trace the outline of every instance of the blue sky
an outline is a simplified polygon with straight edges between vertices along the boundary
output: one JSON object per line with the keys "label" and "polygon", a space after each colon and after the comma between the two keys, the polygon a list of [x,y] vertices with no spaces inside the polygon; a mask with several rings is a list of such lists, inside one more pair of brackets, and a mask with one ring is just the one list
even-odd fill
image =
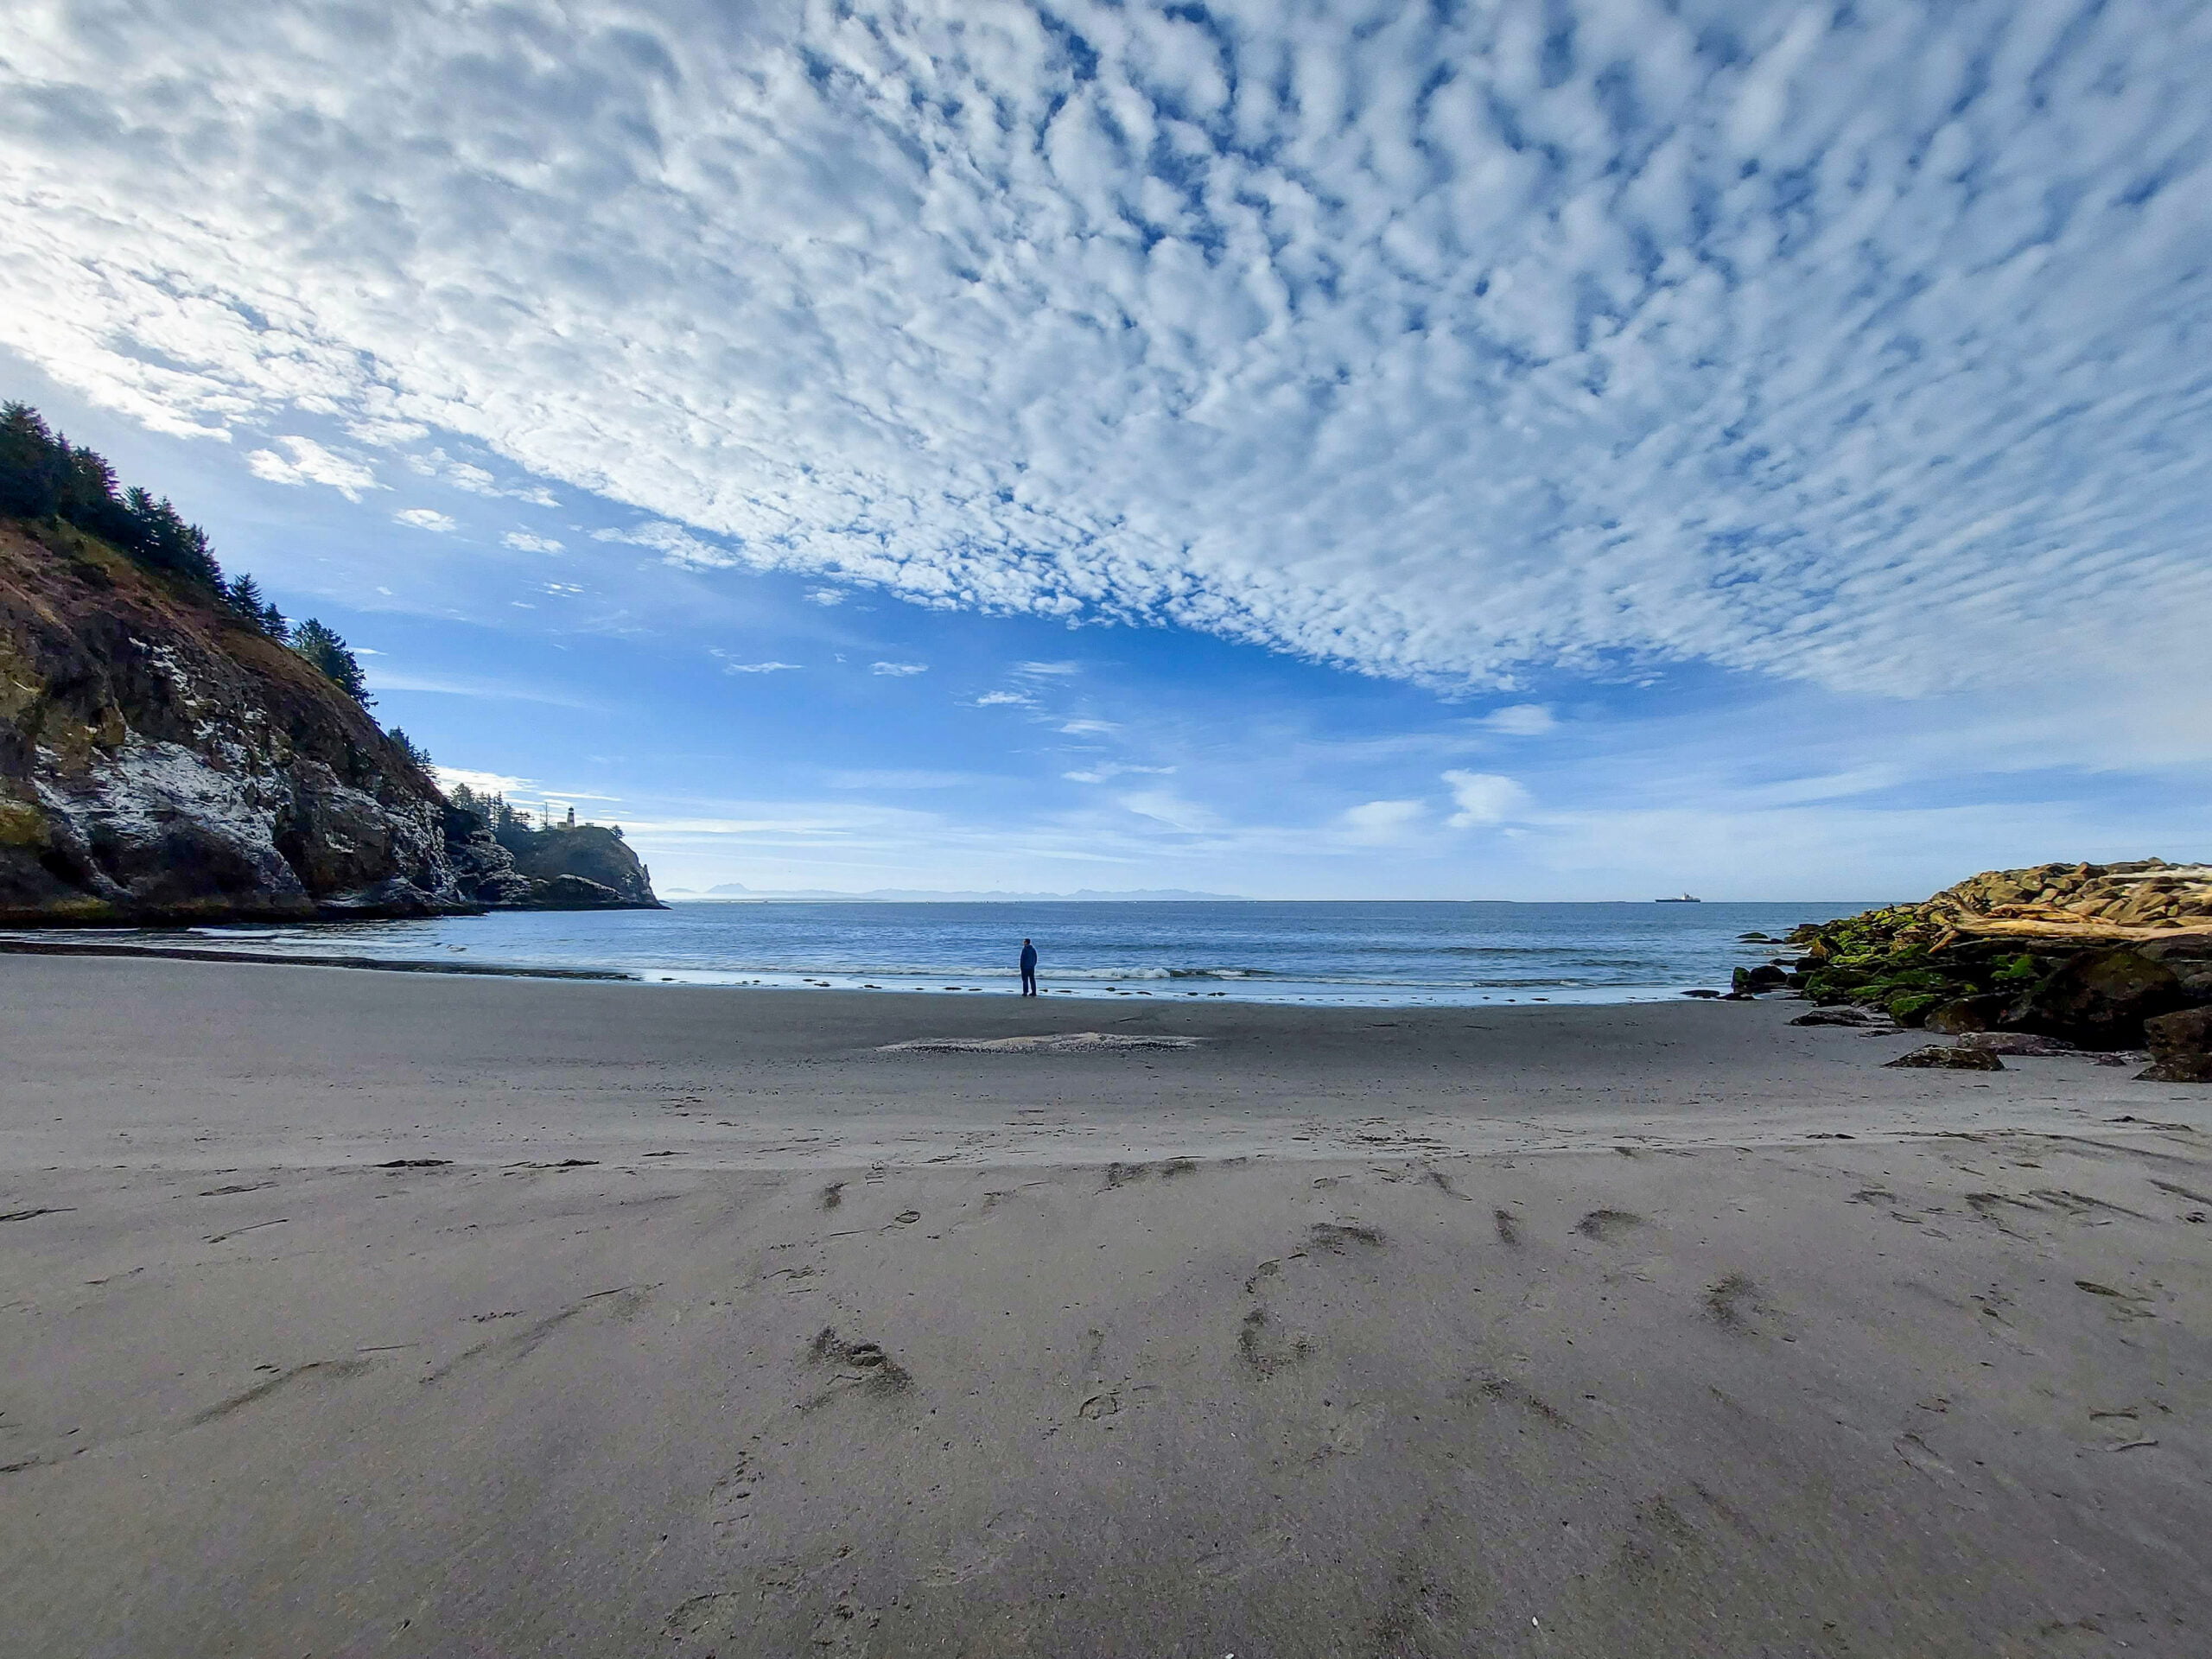
{"label": "blue sky", "polygon": [[1639,0],[1413,5],[540,3],[245,8],[74,0],[0,16],[0,378],[211,528],[225,560],[362,645],[380,708],[450,766],[624,825],[666,887],[1193,888],[1275,896],[1908,897],[1983,867],[2052,858],[2212,855],[2212,13],[2158,0],[1787,5]]}

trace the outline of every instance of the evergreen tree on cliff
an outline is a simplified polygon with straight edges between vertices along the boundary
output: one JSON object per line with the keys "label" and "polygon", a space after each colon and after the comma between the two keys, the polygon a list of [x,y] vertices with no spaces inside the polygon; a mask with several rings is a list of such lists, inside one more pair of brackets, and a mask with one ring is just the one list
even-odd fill
{"label": "evergreen tree on cliff", "polygon": [[52,432],[35,410],[18,401],[0,405],[0,513],[32,519],[56,518],[111,543],[143,564],[203,588],[223,591],[222,575],[207,537],[199,526],[187,523],[166,498],[156,499],[143,488],[133,487],[118,495],[114,471],[105,458]]}
{"label": "evergreen tree on cliff", "polygon": [[0,514],[30,518],[51,517],[59,506],[63,469],[60,461],[62,449],[38,412],[23,403],[11,402],[0,408]]}
{"label": "evergreen tree on cliff", "polygon": [[364,675],[354,656],[341,637],[318,620],[310,617],[292,631],[291,647],[330,679],[365,706],[374,702],[367,694]]}

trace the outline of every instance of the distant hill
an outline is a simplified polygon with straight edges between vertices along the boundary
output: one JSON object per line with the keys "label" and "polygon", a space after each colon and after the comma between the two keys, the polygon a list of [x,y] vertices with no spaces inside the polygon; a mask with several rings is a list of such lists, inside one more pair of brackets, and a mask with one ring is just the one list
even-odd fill
{"label": "distant hill", "polygon": [[1237,901],[1242,896],[1182,889],[1107,890],[1083,889],[1071,892],[1039,892],[885,889],[850,892],[822,889],[758,890],[734,882],[721,884],[698,893],[671,888],[670,897],[759,901],[945,902],[1090,902]]}

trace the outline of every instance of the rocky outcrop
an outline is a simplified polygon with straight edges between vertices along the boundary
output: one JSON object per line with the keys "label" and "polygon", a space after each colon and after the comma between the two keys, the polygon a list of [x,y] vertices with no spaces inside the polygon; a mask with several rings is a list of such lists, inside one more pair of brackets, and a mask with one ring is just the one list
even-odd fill
{"label": "rocky outcrop", "polygon": [[1986,872],[1936,894],[1916,909],[1926,920],[1944,922],[1961,932],[1984,935],[2096,934],[2111,937],[2147,937],[2171,930],[2212,928],[2212,865],[2175,865],[2155,858],[2113,864],[2047,864],[2023,869]]}
{"label": "rocky outcrop", "polygon": [[[413,916],[550,901],[547,884],[524,873],[478,818],[453,810],[408,750],[381,730],[362,704],[290,649],[208,598],[59,521],[0,520],[0,925],[143,923]],[[599,905],[599,893],[552,893]]]}
{"label": "rocky outcrop", "polygon": [[526,902],[537,907],[664,907],[652,892],[649,874],[617,830],[593,823],[556,824],[537,830],[510,819],[493,832],[519,874],[537,885],[534,896]]}
{"label": "rocky outcrop", "polygon": [[0,521],[0,920],[77,922],[420,914],[478,903],[446,852],[442,804],[434,784],[354,701],[286,647],[73,528]]}
{"label": "rocky outcrop", "polygon": [[1805,950],[1789,980],[1817,1002],[1880,1007],[1901,1022],[1953,1034],[1984,1031],[2026,1032],[2101,1051],[2142,1047],[2147,1028],[2166,1016],[2212,1005],[2212,866],[2171,864],[2154,859],[2113,865],[2052,865],[1982,874],[1917,903],[1801,928],[1789,939]]}

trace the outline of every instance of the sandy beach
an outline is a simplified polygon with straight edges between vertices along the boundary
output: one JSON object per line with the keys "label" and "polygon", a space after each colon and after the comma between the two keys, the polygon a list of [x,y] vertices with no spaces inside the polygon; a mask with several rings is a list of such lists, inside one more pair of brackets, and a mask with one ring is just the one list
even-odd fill
{"label": "sandy beach", "polygon": [[[1789,1026],[1802,1002],[1414,1011],[734,991],[68,957],[0,958],[0,1545],[6,1655],[417,1654],[632,1656],[2197,1655],[2212,1644],[2212,1096],[2078,1058],[2012,1059],[1996,1074],[1882,1069],[1920,1038]],[[894,1049],[1085,1033],[1196,1045]]]}

